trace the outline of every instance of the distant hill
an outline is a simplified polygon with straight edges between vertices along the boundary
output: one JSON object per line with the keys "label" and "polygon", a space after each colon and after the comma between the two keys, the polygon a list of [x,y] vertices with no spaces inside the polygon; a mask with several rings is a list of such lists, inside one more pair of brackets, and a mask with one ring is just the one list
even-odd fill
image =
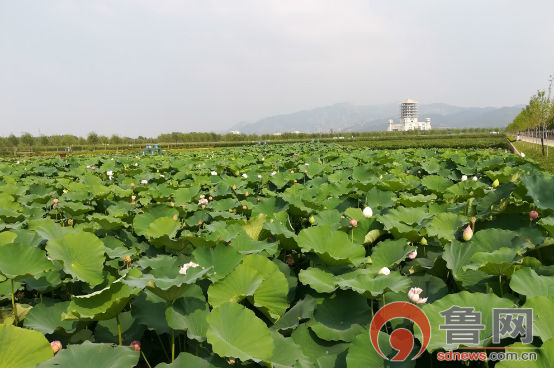
{"label": "distant hill", "polygon": [[[309,133],[327,133],[331,131],[338,132],[361,131],[379,131],[386,130],[389,119],[399,119],[399,104],[371,105],[353,105],[346,103],[341,103],[327,106],[285,114],[267,117],[252,123],[243,122],[234,126],[228,130],[236,130],[246,134],[267,134],[297,131]],[[431,118],[433,128],[463,128],[486,127],[506,127],[522,109],[523,105],[504,107],[462,107],[439,103],[419,105],[419,119]]]}

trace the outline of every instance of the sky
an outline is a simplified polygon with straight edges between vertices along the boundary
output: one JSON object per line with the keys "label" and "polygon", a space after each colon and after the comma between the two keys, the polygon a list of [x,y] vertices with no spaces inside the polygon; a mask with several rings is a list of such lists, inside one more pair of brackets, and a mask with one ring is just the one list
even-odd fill
{"label": "sky", "polygon": [[361,105],[374,105],[397,102],[409,97],[425,103],[439,102],[462,106],[506,106],[526,103],[537,90],[547,88],[548,76],[554,73],[554,0],[472,0],[456,1],[434,0],[347,0],[235,0],[231,1],[123,0],[0,0],[0,136],[28,132],[34,135],[72,134],[85,135],[92,131],[102,135],[153,136],[174,131],[227,131],[236,123],[343,102]]}

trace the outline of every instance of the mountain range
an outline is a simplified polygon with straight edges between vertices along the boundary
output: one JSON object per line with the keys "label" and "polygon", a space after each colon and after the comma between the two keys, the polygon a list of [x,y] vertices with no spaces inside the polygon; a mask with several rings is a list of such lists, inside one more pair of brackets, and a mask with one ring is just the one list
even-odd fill
{"label": "mountain range", "polygon": [[[387,129],[388,119],[399,120],[399,104],[369,105],[354,105],[347,103],[340,103],[308,110],[267,117],[254,122],[243,122],[235,125],[229,130],[236,130],[246,134],[267,134],[300,131],[306,133],[321,133],[363,131],[382,131]],[[509,124],[524,106],[520,105],[501,107],[462,107],[441,103],[419,104],[419,119],[431,118],[433,129],[492,127],[504,127]]]}

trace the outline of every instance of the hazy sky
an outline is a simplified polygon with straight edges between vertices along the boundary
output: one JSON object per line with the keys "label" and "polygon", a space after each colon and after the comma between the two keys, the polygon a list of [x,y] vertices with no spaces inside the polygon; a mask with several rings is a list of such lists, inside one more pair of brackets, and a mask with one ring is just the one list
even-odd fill
{"label": "hazy sky", "polygon": [[253,121],[268,116],[342,102],[367,105],[397,102],[409,96],[423,103],[442,102],[466,106],[498,106],[524,104],[538,88],[546,88],[548,75],[554,72],[554,0],[466,0],[462,1],[432,0],[329,1],[319,0],[264,1],[82,0],[0,0],[0,135],[25,132],[48,135],[66,133],[85,135],[91,131],[106,135],[151,136],[173,131],[221,131],[240,121]]}

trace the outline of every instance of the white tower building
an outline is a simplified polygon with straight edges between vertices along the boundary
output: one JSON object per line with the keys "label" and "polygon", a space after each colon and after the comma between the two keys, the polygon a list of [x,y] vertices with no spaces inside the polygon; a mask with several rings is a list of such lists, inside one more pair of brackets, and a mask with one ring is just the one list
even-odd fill
{"label": "white tower building", "polygon": [[431,123],[430,118],[425,119],[425,121],[418,121],[418,102],[411,99],[407,99],[402,101],[400,105],[400,122],[395,124],[393,120],[389,120],[388,131],[398,131],[421,130],[431,130]]}

